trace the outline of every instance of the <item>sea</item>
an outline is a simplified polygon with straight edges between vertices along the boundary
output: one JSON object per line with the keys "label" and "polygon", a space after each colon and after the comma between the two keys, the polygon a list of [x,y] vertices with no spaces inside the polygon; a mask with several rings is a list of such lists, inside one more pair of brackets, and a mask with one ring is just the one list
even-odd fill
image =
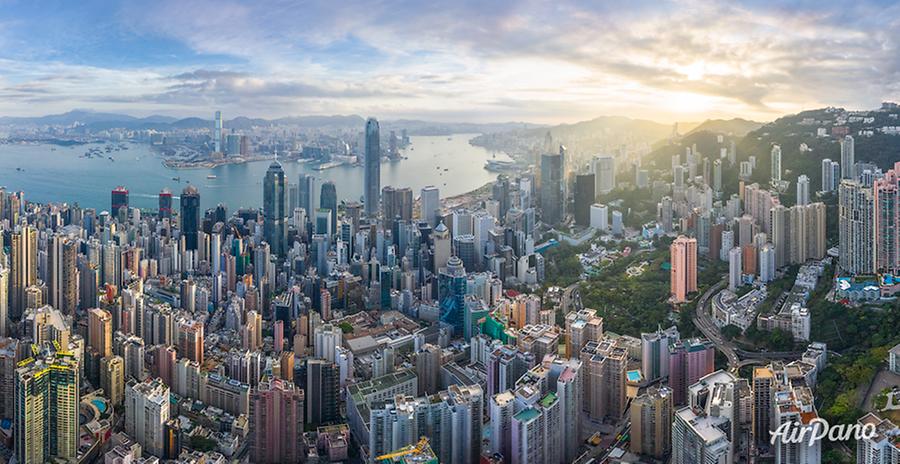
{"label": "sea", "polygon": [[[149,145],[126,142],[127,150],[105,152],[106,143],[69,146],[60,146],[45,144],[0,144],[0,185],[10,191],[23,191],[26,200],[36,202],[76,203],[83,208],[110,210],[111,190],[119,185],[129,189],[129,206],[148,209],[158,208],[158,192],[167,187],[176,199],[187,184],[198,186],[202,209],[212,208],[222,202],[230,212],[242,207],[262,207],[262,182],[271,159],[219,166],[212,168],[173,169],[164,166],[162,157],[152,151]],[[395,162],[384,161],[381,166],[381,186],[410,187],[417,198],[421,188],[430,185],[438,187],[442,198],[458,195],[474,190],[495,179],[497,175],[483,168],[488,159],[510,160],[506,154],[471,145],[468,141],[478,134],[455,134],[448,136],[412,136],[410,145],[402,150],[403,159]],[[312,174],[323,181],[330,180],[335,182],[339,200],[359,200],[363,194],[363,167],[346,165],[318,171],[313,164],[282,160],[288,182],[297,183],[301,174]],[[81,156],[91,148],[100,148],[102,156],[90,158]]]}

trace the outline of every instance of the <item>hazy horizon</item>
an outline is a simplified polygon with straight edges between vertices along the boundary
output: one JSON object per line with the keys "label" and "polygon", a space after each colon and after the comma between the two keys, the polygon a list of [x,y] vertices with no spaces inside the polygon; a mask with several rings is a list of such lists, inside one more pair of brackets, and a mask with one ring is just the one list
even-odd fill
{"label": "hazy horizon", "polygon": [[571,123],[609,114],[666,123],[737,117],[764,122],[805,109],[832,106],[873,109],[882,101],[900,98],[900,54],[896,53],[900,30],[895,24],[900,5],[876,0],[849,5],[832,2],[746,2],[738,4],[701,1],[632,3],[625,9],[616,4],[584,5],[574,2],[503,1],[485,4],[481,2],[305,2],[164,1],[152,3],[59,2],[54,4],[0,0],[0,115],[26,117],[61,113],[77,108],[134,115],[197,116],[221,109],[225,114],[270,118],[289,116],[353,114],[444,122],[492,122]]}

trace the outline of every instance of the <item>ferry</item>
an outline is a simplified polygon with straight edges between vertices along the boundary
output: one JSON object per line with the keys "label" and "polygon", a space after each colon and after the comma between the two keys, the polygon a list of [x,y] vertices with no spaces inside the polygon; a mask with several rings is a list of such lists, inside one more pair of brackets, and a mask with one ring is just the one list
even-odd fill
{"label": "ferry", "polygon": [[217,177],[217,176],[213,174],[210,174],[205,178],[210,179],[216,179]]}
{"label": "ferry", "polygon": [[484,168],[490,171],[504,171],[515,170],[517,166],[515,162],[511,161],[505,161],[492,159],[485,162]]}

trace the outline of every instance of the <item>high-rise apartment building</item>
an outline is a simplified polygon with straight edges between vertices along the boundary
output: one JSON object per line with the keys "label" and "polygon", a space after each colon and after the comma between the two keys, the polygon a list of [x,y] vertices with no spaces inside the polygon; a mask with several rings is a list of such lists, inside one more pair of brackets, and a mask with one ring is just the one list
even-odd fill
{"label": "high-rise apartment building", "polygon": [[668,455],[671,449],[671,436],[674,406],[672,400],[672,391],[666,387],[651,387],[643,394],[634,399],[630,407],[631,423],[631,442],[630,449],[632,453],[650,456],[657,459],[661,459]]}
{"label": "high-rise apartment building", "polygon": [[875,247],[875,266],[877,271],[882,272],[896,273],[900,272],[900,162],[896,162],[892,169],[888,170],[882,178],[875,181],[874,185],[875,223],[874,227],[876,240]]}
{"label": "high-rise apartment building", "polygon": [[49,462],[55,458],[75,460],[80,441],[79,426],[79,381],[80,377],[78,363],[74,355],[61,351],[34,358],[30,358],[16,368],[14,425],[15,441],[15,452],[18,463],[36,463]]}
{"label": "high-rise apartment building", "polygon": [[864,186],[852,180],[845,180],[840,183],[838,204],[839,220],[839,260],[840,268],[845,272],[851,274],[869,274],[875,271],[875,244],[876,240],[875,219],[875,201],[873,189]]}
{"label": "high-rise apartment building", "polygon": [[841,159],[840,163],[841,169],[841,173],[840,178],[843,180],[852,180],[856,178],[855,173],[855,147],[854,138],[850,135],[846,135],[841,142]]}
{"label": "high-rise apartment building", "polygon": [[697,291],[697,239],[680,236],[674,240],[670,246],[670,260],[671,264],[670,279],[670,292],[675,303],[682,303],[687,302],[687,295],[688,293]]}
{"label": "high-rise apartment building", "polygon": [[306,448],[303,437],[304,427],[304,407],[305,399],[304,392],[292,383],[278,378],[264,377],[252,391],[250,397],[250,415],[249,419],[250,441],[250,454],[253,462],[264,463],[298,462],[304,459]]}
{"label": "high-rise apartment building", "polygon": [[125,392],[125,427],[126,433],[140,443],[144,451],[156,456],[164,456],[164,424],[169,420],[170,410],[170,388],[159,378],[151,379],[149,378],[142,382],[130,381],[126,387]]}

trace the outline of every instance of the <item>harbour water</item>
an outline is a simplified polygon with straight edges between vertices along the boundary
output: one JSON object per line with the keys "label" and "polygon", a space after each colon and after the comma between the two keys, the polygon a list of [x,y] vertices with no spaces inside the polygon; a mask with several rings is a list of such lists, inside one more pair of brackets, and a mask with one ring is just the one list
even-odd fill
{"label": "harbour water", "polygon": [[[104,145],[84,145],[69,147],[46,145],[0,144],[0,185],[11,191],[24,191],[26,200],[38,202],[77,202],[80,206],[106,210],[110,209],[110,191],[120,184],[129,189],[131,206],[150,209],[158,207],[157,196],[161,189],[169,187],[176,199],[188,182],[200,189],[202,209],[210,208],[222,202],[232,211],[240,207],[260,207],[262,203],[262,180],[271,161],[260,161],[207,168],[175,170],[163,166],[161,157],[153,153],[148,145],[126,143],[128,150],[104,152],[102,157],[86,158],[80,156],[91,147],[103,149]],[[411,187],[416,197],[423,186],[436,185],[444,198],[471,191],[496,178],[496,174],[484,169],[485,162],[490,159],[507,160],[506,154],[491,152],[468,143],[474,134],[458,134],[451,136],[411,136],[411,145],[401,152],[408,158],[397,162],[383,162],[381,169],[381,186]],[[363,167],[344,166],[318,171],[310,164],[284,161],[283,165],[289,182],[296,183],[300,175],[306,173],[335,182],[339,200],[358,200],[363,192]]]}

